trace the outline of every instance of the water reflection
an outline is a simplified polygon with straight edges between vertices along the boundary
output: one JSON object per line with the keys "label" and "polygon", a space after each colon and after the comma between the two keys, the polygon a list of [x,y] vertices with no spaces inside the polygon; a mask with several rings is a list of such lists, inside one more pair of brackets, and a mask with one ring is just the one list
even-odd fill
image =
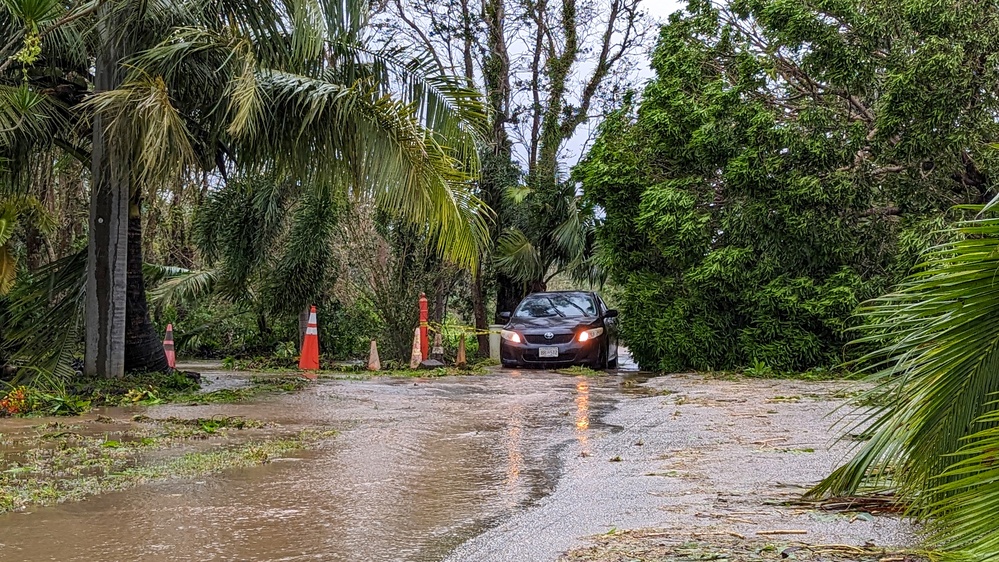
{"label": "water reflection", "polygon": [[576,427],[576,437],[582,449],[581,454],[589,454],[588,443],[588,431],[590,424],[590,389],[589,382],[584,379],[580,379],[576,385],[576,395],[575,399],[576,409],[575,425]]}
{"label": "water reflection", "polygon": [[195,480],[183,479],[160,482],[32,513],[0,515],[0,559],[4,562],[51,560],[82,562],[93,560],[142,560],[146,562],[202,562],[210,560],[311,560],[383,562],[426,562],[442,560],[455,547],[494,522],[549,492],[558,473],[556,452],[573,437],[589,455],[588,432],[607,403],[600,380],[572,379],[541,373],[510,372],[502,376],[422,383],[382,381],[319,384],[311,391],[250,404],[158,407],[156,417],[237,415],[274,422],[291,434],[302,424],[340,427],[344,432],[319,449],[295,459]]}
{"label": "water reflection", "polygon": [[[516,403],[511,406],[510,414],[507,420],[506,439],[506,454],[507,458],[506,479],[505,483],[508,490],[515,490],[519,487],[519,483],[523,461],[523,440],[525,409],[523,404]],[[513,495],[507,495],[511,506],[515,505],[517,498]]]}

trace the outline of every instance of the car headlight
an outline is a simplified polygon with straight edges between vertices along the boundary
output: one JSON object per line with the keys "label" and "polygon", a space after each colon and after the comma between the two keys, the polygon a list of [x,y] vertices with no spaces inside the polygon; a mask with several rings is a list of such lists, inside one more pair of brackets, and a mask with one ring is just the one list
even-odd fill
{"label": "car headlight", "polygon": [[604,327],[600,327],[587,330],[581,331],[577,338],[579,342],[585,342],[589,340],[597,337],[604,333]]}
{"label": "car headlight", "polygon": [[521,343],[522,339],[518,333],[510,330],[501,330],[501,338],[508,341],[515,343]]}

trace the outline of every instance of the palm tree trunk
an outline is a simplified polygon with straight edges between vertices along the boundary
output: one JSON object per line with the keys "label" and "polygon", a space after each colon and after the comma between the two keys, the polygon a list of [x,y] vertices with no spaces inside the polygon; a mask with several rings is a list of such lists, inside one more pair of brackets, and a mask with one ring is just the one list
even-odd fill
{"label": "palm tree trunk", "polygon": [[148,312],[142,267],[143,263],[142,238],[141,197],[137,194],[132,197],[128,221],[127,268],[127,292],[125,337],[125,371],[130,372],[155,371],[165,371],[169,368],[162,343],[150,320]]}
{"label": "palm tree trunk", "polygon": [[[92,179],[86,285],[86,327],[84,373],[88,375],[110,378],[123,378],[125,371],[125,332],[127,271],[127,244],[129,189],[129,171],[123,156],[128,151],[106,133],[107,117],[99,113],[93,118]],[[95,63],[95,86],[98,91],[112,90],[120,83],[121,73],[118,63],[123,54],[122,46],[111,40],[107,24],[102,22],[101,36],[106,39]]]}

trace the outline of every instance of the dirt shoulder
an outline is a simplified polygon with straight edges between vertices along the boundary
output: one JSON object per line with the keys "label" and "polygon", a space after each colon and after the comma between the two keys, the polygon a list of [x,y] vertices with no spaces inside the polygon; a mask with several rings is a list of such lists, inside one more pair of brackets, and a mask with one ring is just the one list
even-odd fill
{"label": "dirt shoulder", "polygon": [[911,524],[879,506],[830,511],[811,505],[792,505],[804,491],[843,461],[851,443],[836,443],[832,424],[842,416],[834,412],[858,390],[853,383],[747,379],[721,380],[690,374],[656,378],[634,386],[614,411],[603,417],[564,452],[564,473],[556,490],[540,504],[460,548],[452,560],[559,559],[566,562],[645,560],[757,560],[780,559],[823,560],[907,560],[899,551],[914,543]]}

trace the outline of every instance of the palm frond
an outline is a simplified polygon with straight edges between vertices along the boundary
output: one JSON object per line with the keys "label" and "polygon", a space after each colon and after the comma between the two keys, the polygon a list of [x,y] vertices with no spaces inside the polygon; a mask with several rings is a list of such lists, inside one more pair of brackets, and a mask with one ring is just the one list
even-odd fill
{"label": "palm frond", "polygon": [[0,152],[12,151],[17,144],[41,145],[49,143],[50,131],[65,124],[61,111],[52,99],[23,84],[15,87],[0,84]]}
{"label": "palm frond", "polygon": [[[999,467],[996,463],[996,453],[999,449],[999,410],[993,402],[991,412],[979,418],[975,425],[982,429],[967,437],[957,455],[961,460],[953,464],[937,479],[940,483],[931,490],[931,495],[940,499],[926,506],[925,511],[927,536],[934,547],[948,553],[944,558],[950,560],[989,560],[999,557],[999,535],[995,534],[994,515],[999,507]],[[992,367],[999,369],[999,364]]]}
{"label": "palm frond", "polygon": [[5,295],[10,292],[13,287],[17,277],[17,262],[11,249],[6,244],[0,244],[0,296]]}
{"label": "palm frond", "polygon": [[218,61],[227,85],[219,95],[228,99],[227,126],[238,165],[245,174],[257,173],[264,169],[277,176],[291,179],[317,192],[351,189],[354,193],[375,198],[387,210],[427,228],[446,257],[467,267],[476,262],[486,238],[489,211],[474,195],[470,182],[478,172],[478,143],[486,121],[484,106],[478,93],[451,77],[428,74],[425,60],[399,60],[388,50],[370,51],[357,42],[352,26],[362,23],[351,10],[367,2],[344,0],[309,5],[291,3],[283,10],[300,10],[299,24],[311,38],[321,12],[330,20],[325,64],[308,64],[303,54],[286,56],[278,66],[272,53],[259,52],[261,42],[232,29],[184,29],[140,56],[133,63],[152,76],[161,73],[169,83],[184,69],[183,62],[193,56]]}
{"label": "palm frond", "polygon": [[487,235],[488,209],[472,194],[471,175],[463,171],[448,149],[426,134],[407,106],[388,97],[380,97],[370,88],[362,84],[348,86],[312,77],[273,71],[261,75],[258,81],[270,101],[268,122],[281,124],[256,137],[242,139],[238,149],[243,158],[251,162],[273,159],[281,174],[299,178],[314,189],[322,189],[326,186],[350,186],[355,193],[373,197],[386,209],[417,224],[425,225],[438,242],[438,249],[449,259],[464,266],[475,264]]}
{"label": "palm frond", "polygon": [[166,279],[190,273],[192,270],[186,268],[150,263],[143,263],[143,278],[148,286],[153,286]]}
{"label": "palm frond", "polygon": [[[959,512],[963,508],[953,496],[965,488],[963,471],[981,451],[963,443],[975,432],[976,423],[995,426],[997,405],[991,398],[999,389],[999,218],[985,217],[961,223],[946,233],[951,241],[929,251],[915,271],[896,291],[869,303],[861,310],[866,335],[857,342],[877,348],[858,363],[877,385],[863,400],[876,406],[858,412],[856,427],[873,436],[858,449],[854,457],[820,484],[812,493],[853,493],[865,486],[892,488],[914,501],[914,515],[938,514],[943,504]],[[978,493],[999,496],[999,482],[982,483]]]}
{"label": "palm frond", "polygon": [[64,381],[75,374],[71,364],[78,341],[77,336],[82,331],[85,282],[86,249],[45,266],[18,285],[9,297],[8,315],[5,319],[5,351],[14,363],[29,368],[17,371],[20,379],[30,379],[51,387]]}
{"label": "palm frond", "polygon": [[565,220],[553,230],[552,237],[557,249],[566,256],[577,256],[577,259],[581,258],[586,250],[588,230],[574,198],[565,198]]}
{"label": "palm frond", "polygon": [[142,185],[157,185],[179,180],[187,169],[196,166],[198,161],[185,120],[172,102],[165,81],[159,76],[140,75],[129,80],[117,89],[96,94],[83,104],[82,108],[110,115],[109,133],[123,139],[131,139],[136,143],[137,161],[135,168],[138,182]]}
{"label": "palm frond", "polygon": [[524,203],[527,198],[534,192],[534,189],[527,185],[515,185],[506,189],[504,193],[509,200],[515,204],[519,204]]}
{"label": "palm frond", "polygon": [[2,5],[23,24],[35,28],[35,33],[40,25],[55,19],[63,12],[63,2],[59,0],[2,0]]}
{"label": "palm frond", "polygon": [[149,292],[149,300],[153,305],[166,307],[183,303],[192,303],[206,298],[214,293],[218,280],[217,272],[212,270],[203,270],[201,271],[186,271],[167,277]]}
{"label": "palm frond", "polygon": [[504,232],[498,240],[494,257],[494,262],[499,270],[504,272],[516,281],[526,283],[538,279],[542,279],[546,272],[537,249],[523,232],[515,228],[511,228]]}

